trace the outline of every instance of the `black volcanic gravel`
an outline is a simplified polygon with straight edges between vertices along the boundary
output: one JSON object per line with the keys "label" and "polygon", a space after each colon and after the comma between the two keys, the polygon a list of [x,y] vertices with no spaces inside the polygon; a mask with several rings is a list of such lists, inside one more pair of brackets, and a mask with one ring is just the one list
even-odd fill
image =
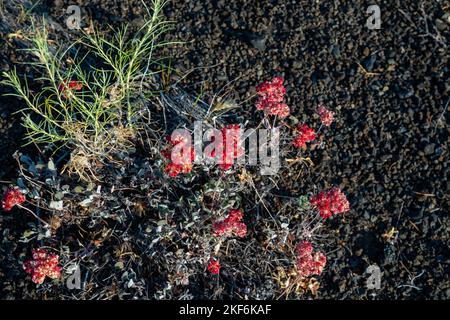
{"label": "black volcanic gravel", "polygon": [[[366,26],[366,9],[373,1],[325,1],[183,0],[170,2],[164,10],[168,18],[177,22],[171,39],[187,41],[184,45],[178,45],[169,52],[175,67],[184,72],[196,68],[186,80],[186,87],[194,92],[201,88],[210,93],[216,92],[230,81],[237,97],[242,100],[249,96],[254,85],[277,74],[284,75],[287,85],[287,98],[293,114],[303,121],[311,119],[315,107],[319,101],[337,112],[337,121],[326,134],[326,147],[310,155],[316,164],[312,172],[313,182],[322,187],[340,185],[349,198],[352,210],[344,219],[330,222],[329,227],[339,232],[335,251],[328,253],[329,262],[322,278],[320,298],[359,299],[371,296],[386,299],[449,299],[449,185],[449,81],[448,43],[450,33],[449,6],[437,1],[376,1],[381,9],[381,30],[369,30]],[[138,1],[99,0],[95,1],[73,1],[83,6],[98,21],[116,23],[141,19],[142,9]],[[17,129],[17,117],[9,118],[12,110],[3,97],[0,107],[0,125],[2,158],[0,181],[12,165],[9,156],[18,146],[6,147],[21,133]],[[367,291],[365,269],[372,264],[378,265],[382,272],[381,289]],[[65,1],[46,1],[45,5],[55,19],[62,19]],[[1,68],[6,69],[11,62],[11,49],[2,45],[0,56]],[[398,238],[391,245],[381,236],[394,226],[398,231]],[[253,112],[253,107],[248,105],[248,116]]]}

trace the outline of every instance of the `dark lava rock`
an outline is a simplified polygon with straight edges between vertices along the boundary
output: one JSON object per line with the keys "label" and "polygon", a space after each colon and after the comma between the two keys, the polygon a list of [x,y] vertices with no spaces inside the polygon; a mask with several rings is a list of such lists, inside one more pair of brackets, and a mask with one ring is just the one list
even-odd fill
{"label": "dark lava rock", "polygon": [[412,97],[414,95],[414,91],[411,89],[400,89],[397,93],[399,98],[402,99],[406,99]]}
{"label": "dark lava rock", "polygon": [[377,55],[373,54],[367,58],[363,61],[363,65],[366,70],[368,71],[372,71],[374,67],[374,65],[376,61],[376,56]]}
{"label": "dark lava rock", "polygon": [[364,254],[369,258],[371,262],[376,262],[380,264],[383,252],[382,246],[377,236],[374,232],[365,232],[360,235],[355,241],[355,250],[362,249]]}
{"label": "dark lava rock", "polygon": [[408,216],[415,222],[420,222],[423,217],[424,212],[424,208],[417,208],[412,210],[411,209],[408,213]]}
{"label": "dark lava rock", "polygon": [[396,263],[397,258],[396,257],[396,250],[394,245],[391,245],[389,244],[385,246],[384,251],[384,265],[390,265]]}
{"label": "dark lava rock", "polygon": [[436,147],[435,143],[431,143],[427,145],[424,149],[424,151],[426,155],[430,155],[434,154],[435,150],[435,145]]}
{"label": "dark lava rock", "polygon": [[226,33],[232,36],[237,38],[242,41],[246,42],[250,44],[255,48],[259,50],[264,51],[266,48],[266,43],[268,36],[266,33],[255,33],[247,31],[235,30],[230,30],[226,31]]}

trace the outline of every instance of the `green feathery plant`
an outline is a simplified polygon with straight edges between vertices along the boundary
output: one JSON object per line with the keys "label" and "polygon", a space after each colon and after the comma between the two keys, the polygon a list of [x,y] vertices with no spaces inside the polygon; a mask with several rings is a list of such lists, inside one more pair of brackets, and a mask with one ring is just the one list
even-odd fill
{"label": "green feathery plant", "polygon": [[[33,23],[31,35],[26,37],[32,46],[27,50],[37,59],[31,63],[42,75],[38,79],[43,85],[38,92],[31,92],[26,79],[21,81],[15,69],[3,73],[3,83],[13,88],[15,92],[11,94],[24,100],[25,106],[20,111],[23,115],[23,124],[27,131],[27,143],[49,144],[58,148],[67,147],[71,150],[71,158],[66,168],[71,172],[79,173],[80,178],[87,180],[95,176],[94,162],[98,160],[110,159],[113,153],[127,148],[139,122],[139,104],[136,99],[143,96],[143,82],[151,79],[155,72],[150,70],[151,66],[160,64],[160,60],[153,56],[155,49],[174,43],[162,40],[162,35],[169,30],[172,25],[170,21],[163,20],[161,12],[165,2],[161,0],[152,0],[152,10],[146,8],[150,18],[131,36],[127,24],[118,30],[113,30],[113,36],[108,39],[95,30],[92,34],[84,33],[82,38],[64,49],[55,50],[49,46],[48,32],[44,22],[40,28]],[[81,58],[76,46],[81,46],[85,53]],[[76,90],[69,87],[76,82]]]}

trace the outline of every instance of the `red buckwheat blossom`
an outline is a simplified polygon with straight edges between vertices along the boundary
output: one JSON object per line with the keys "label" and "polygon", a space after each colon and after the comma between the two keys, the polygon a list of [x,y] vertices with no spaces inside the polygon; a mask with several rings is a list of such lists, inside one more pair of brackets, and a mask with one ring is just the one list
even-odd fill
{"label": "red buckwheat blossom", "polygon": [[15,205],[20,205],[25,202],[26,198],[25,195],[22,194],[20,190],[16,189],[11,189],[7,190],[4,196],[2,202],[1,200],[3,210],[7,212],[11,210]]}
{"label": "red buckwheat blossom", "polygon": [[239,210],[231,210],[228,217],[221,221],[213,223],[213,227],[215,236],[219,237],[223,236],[224,237],[229,237],[236,236],[241,238],[246,236],[247,232],[247,226],[241,221],[243,217],[243,213]]}
{"label": "red buckwheat blossom", "polygon": [[311,275],[320,275],[322,272],[326,264],[326,256],[321,252],[317,252],[313,253],[313,247],[310,241],[303,241],[298,244],[296,249],[297,255],[297,270],[300,277],[307,277]]}
{"label": "red buckwheat blossom", "polygon": [[277,76],[272,79],[272,81],[266,81],[258,85],[257,88],[259,98],[256,103],[256,109],[261,110],[267,111],[266,112],[271,115],[276,115],[281,118],[285,118],[289,115],[290,111],[289,107],[283,102],[286,89],[283,85],[284,78]]}
{"label": "red buckwheat blossom", "polygon": [[279,118],[284,118],[288,116],[290,114],[290,110],[288,106],[284,103],[278,103],[280,104],[275,104],[271,105],[266,109],[270,115],[275,115],[281,117]]}
{"label": "red buckwheat blossom", "polygon": [[182,149],[179,153],[173,153],[172,148],[177,145],[187,143],[181,136],[173,139],[170,137],[166,137],[171,146],[161,152],[164,157],[171,160],[166,166],[165,170],[169,175],[171,177],[175,177],[182,173],[188,173],[192,170],[193,166],[193,162],[195,158],[194,148],[191,146],[186,147],[185,151],[189,154],[185,157]]}
{"label": "red buckwheat blossom", "polygon": [[82,90],[83,84],[81,81],[69,80],[71,81],[65,81],[61,83],[58,87],[58,90],[62,93],[65,98],[69,98],[71,93],[74,91]]}
{"label": "red buckwheat blossom", "polygon": [[[222,144],[219,151],[221,154],[219,166],[222,170],[227,170],[231,168],[234,162],[234,160],[243,155],[244,151],[243,147],[240,144],[240,137],[239,133],[240,127],[238,124],[226,125],[221,131],[222,135]],[[217,150],[213,150],[210,155],[213,159],[217,154]]]}
{"label": "red buckwheat blossom", "polygon": [[312,141],[316,138],[316,134],[314,130],[307,125],[306,124],[302,124],[297,126],[297,131],[299,131],[299,134],[294,138],[293,143],[294,147],[299,148],[305,148],[306,146],[306,142],[311,141]]}
{"label": "red buckwheat blossom", "polygon": [[209,262],[207,269],[211,274],[215,275],[219,274],[221,266],[219,260],[215,260],[211,259]]}
{"label": "red buckwheat blossom", "polygon": [[328,191],[322,191],[315,195],[310,198],[310,204],[318,208],[321,218],[328,218],[335,214],[343,213],[349,211],[349,203],[344,193],[338,188],[334,188]]}
{"label": "red buckwheat blossom", "polygon": [[24,262],[23,267],[26,273],[31,274],[33,282],[37,284],[42,284],[47,276],[52,279],[60,278],[61,272],[61,268],[58,264],[59,256],[52,253],[48,253],[45,249],[41,248],[39,249],[34,249],[32,253],[32,259]]}
{"label": "red buckwheat blossom", "polygon": [[319,105],[317,111],[320,117],[321,121],[321,123],[325,126],[330,126],[332,123],[334,119],[334,115],[335,113],[333,111],[329,110],[324,106],[323,105]]}

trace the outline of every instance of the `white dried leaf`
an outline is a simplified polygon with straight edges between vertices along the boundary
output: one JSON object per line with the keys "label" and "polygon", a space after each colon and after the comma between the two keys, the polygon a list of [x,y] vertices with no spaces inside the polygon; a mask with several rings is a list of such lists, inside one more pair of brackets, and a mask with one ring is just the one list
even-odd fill
{"label": "white dried leaf", "polygon": [[61,200],[57,201],[51,201],[49,205],[49,208],[52,209],[62,211],[63,209],[63,201]]}

